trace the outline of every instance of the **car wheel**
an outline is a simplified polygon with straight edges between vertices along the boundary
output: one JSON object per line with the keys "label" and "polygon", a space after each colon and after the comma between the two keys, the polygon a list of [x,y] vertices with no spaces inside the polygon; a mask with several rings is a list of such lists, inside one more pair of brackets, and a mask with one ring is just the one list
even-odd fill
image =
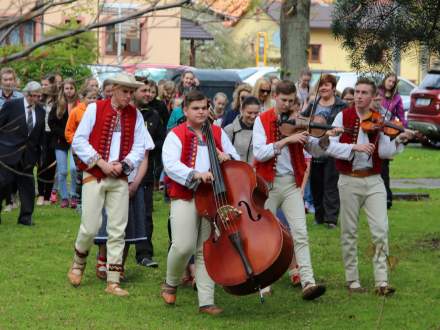
{"label": "car wheel", "polygon": [[423,146],[438,149],[440,149],[440,141],[434,140],[427,138],[427,139],[421,142]]}

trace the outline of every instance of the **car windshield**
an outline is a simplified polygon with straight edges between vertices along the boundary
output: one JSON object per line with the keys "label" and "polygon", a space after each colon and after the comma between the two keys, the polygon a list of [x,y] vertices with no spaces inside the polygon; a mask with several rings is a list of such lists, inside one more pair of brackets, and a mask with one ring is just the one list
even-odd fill
{"label": "car windshield", "polygon": [[420,88],[425,89],[440,89],[440,73],[428,73],[425,77],[420,85]]}
{"label": "car windshield", "polygon": [[257,72],[257,69],[251,68],[248,68],[244,69],[237,70],[237,72],[242,81],[249,77],[256,72]]}
{"label": "car windshield", "polygon": [[135,72],[135,76],[139,77],[148,78],[149,80],[153,80],[156,82],[158,82],[163,79],[167,79],[168,77],[168,70],[164,68],[147,68],[145,69],[140,69]]}

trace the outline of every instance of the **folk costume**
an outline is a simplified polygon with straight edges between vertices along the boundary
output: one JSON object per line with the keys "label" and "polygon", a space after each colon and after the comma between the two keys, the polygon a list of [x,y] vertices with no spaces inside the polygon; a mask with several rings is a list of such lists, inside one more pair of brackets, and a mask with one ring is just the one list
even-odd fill
{"label": "folk costume", "polygon": [[[305,289],[310,286],[315,286],[315,281],[312,268],[309,247],[305,212],[303,199],[301,191],[301,187],[306,167],[303,150],[303,145],[299,144],[290,144],[284,147],[280,150],[276,148],[275,144],[281,137],[277,124],[278,116],[274,107],[259,115],[254,124],[253,135],[253,151],[255,159],[255,166],[257,174],[264,178],[269,186],[269,196],[265,204],[265,208],[276,214],[277,209],[281,208],[287,219],[294,242],[294,250],[298,265],[303,289]],[[317,144],[308,143],[306,147],[312,152],[317,153],[322,152]],[[310,298],[313,299],[318,296]]]}
{"label": "folk costume", "polygon": [[[124,244],[124,233],[127,225],[129,200],[127,176],[132,169],[138,166],[144,157],[146,132],[142,116],[133,106],[129,105],[122,109],[115,109],[109,99],[89,104],[79,125],[74,136],[72,146],[80,161],[80,168],[84,171],[82,197],[82,219],[75,245],[74,265],[85,265],[87,254],[101,225],[102,219],[101,211],[105,207],[108,217],[107,267],[108,271],[107,281],[113,283],[119,283],[120,274],[123,270],[122,263]],[[118,178],[107,177],[100,168],[96,165],[100,158],[110,163],[116,161],[123,163],[126,167]]]}
{"label": "folk costume", "polygon": [[[206,271],[203,256],[203,242],[208,238],[211,231],[211,227],[208,221],[197,214],[194,201],[194,191],[197,187],[198,181],[193,179],[196,172],[207,172],[210,168],[208,150],[205,141],[199,139],[190,126],[185,122],[172,129],[165,139],[162,151],[163,163],[167,177],[168,194],[171,199],[170,218],[172,242],[168,255],[167,264],[166,285],[176,287],[180,284],[182,275],[191,256],[194,255],[196,271],[195,277],[197,286],[199,306],[204,307],[214,305],[214,283]],[[213,125],[212,128],[216,147],[223,152],[230,155],[234,159],[239,160],[240,158],[225,133],[217,126]]]}
{"label": "folk costume", "polygon": [[[327,152],[331,156],[337,158],[336,167],[340,174],[338,185],[341,204],[340,216],[341,230],[341,241],[346,280],[349,284],[354,282],[356,287],[360,287],[358,267],[357,246],[357,233],[359,213],[361,208],[365,210],[373,242],[376,248],[373,258],[374,276],[377,288],[387,287],[388,275],[386,256],[388,255],[388,228],[387,203],[385,187],[380,174],[381,172],[382,159],[387,159],[404,150],[399,138],[392,140],[381,132],[367,135],[360,126],[360,118],[355,108],[351,107],[344,110],[336,116],[333,125],[337,127],[353,128],[354,132],[349,133],[345,132],[341,136],[331,137]],[[375,151],[371,157],[365,153],[353,151],[353,144],[373,143],[377,141]]]}

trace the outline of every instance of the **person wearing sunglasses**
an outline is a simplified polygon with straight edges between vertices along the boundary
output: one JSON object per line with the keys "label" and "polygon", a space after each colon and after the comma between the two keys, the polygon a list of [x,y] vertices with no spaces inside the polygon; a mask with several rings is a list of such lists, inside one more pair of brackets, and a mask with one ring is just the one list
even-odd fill
{"label": "person wearing sunglasses", "polygon": [[271,85],[270,83],[267,79],[261,78],[259,79],[258,79],[254,87],[253,91],[253,95],[258,98],[261,104],[260,111],[262,112],[272,107],[273,105],[272,99],[271,96]]}

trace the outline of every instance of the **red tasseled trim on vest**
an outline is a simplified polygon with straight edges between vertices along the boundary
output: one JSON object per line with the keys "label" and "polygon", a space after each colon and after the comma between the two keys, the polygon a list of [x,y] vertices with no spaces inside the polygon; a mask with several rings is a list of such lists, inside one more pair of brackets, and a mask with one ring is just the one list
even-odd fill
{"label": "red tasseled trim on vest", "polygon": [[[195,133],[189,129],[187,123],[183,123],[172,129],[172,131],[179,139],[182,145],[182,149],[180,161],[187,166],[194,169],[196,160],[198,147],[198,139]],[[167,191],[170,198],[175,199],[192,200],[194,192],[182,185],[172,180],[172,179],[166,175],[165,180],[167,187]],[[222,129],[219,126],[211,125],[216,146],[221,151],[223,151],[221,140]]]}
{"label": "red tasseled trim on vest", "polygon": [[[340,143],[357,144],[358,135],[360,127],[360,120],[358,116],[354,107],[350,107],[352,108],[347,108],[342,111],[343,121],[343,127],[348,128],[354,128],[353,132],[345,132],[341,135],[340,139]],[[336,159],[336,167],[339,172],[345,173],[352,172],[352,161]],[[381,165],[382,161],[379,157],[378,152],[378,144],[376,144],[376,147],[372,157],[373,163],[373,172],[378,174],[381,173]],[[371,142],[375,141],[377,136],[378,132],[376,132],[368,135]]]}
{"label": "red tasseled trim on vest", "polygon": [[[291,162],[293,169],[294,169],[295,181],[297,187],[301,187],[306,169],[306,164],[303,151],[303,145],[296,143],[294,144],[289,144],[288,146],[290,154]],[[278,140],[279,134],[277,122],[278,117],[274,108],[271,108],[261,114],[260,117],[266,136],[266,144],[274,143]],[[276,156],[267,161],[263,162],[255,160],[255,166],[257,174],[264,178],[267,182],[272,183],[274,180],[276,169]]]}
{"label": "red tasseled trim on vest", "polygon": [[[116,124],[117,115],[116,111],[112,108],[110,99],[106,100],[101,100],[96,102],[96,115],[95,124],[89,138],[89,142],[92,146],[101,156],[107,162],[109,158],[113,132]],[[121,110],[120,120],[121,135],[119,161],[123,160],[131,150],[134,141],[134,137],[137,115],[136,109],[130,105]],[[88,165],[80,161],[80,169],[84,170],[99,179],[106,177],[106,176],[98,166],[88,169]]]}

